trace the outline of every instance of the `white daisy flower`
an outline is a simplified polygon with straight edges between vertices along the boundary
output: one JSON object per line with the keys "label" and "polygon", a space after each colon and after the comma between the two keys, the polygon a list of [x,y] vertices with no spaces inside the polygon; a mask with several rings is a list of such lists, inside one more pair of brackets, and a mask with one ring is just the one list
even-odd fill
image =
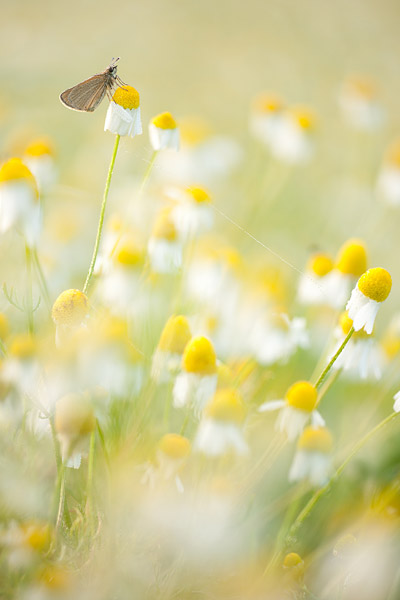
{"label": "white daisy flower", "polygon": [[191,335],[189,323],[186,317],[181,315],[175,316],[169,318],[162,332],[159,343],[153,356],[151,374],[153,379],[160,383],[166,383],[170,381],[175,374],[179,371],[182,361],[182,356],[187,343],[191,340]]}
{"label": "white daisy flower", "polygon": [[152,465],[148,467],[141,481],[150,485],[153,490],[160,481],[168,482],[173,480],[179,493],[184,493],[184,486],[179,476],[179,472],[184,465],[191,451],[191,445],[188,439],[178,434],[171,433],[163,436],[159,442],[156,453],[156,458],[157,466]]}
{"label": "white daisy flower", "polygon": [[339,97],[339,104],[344,116],[350,125],[356,129],[362,131],[374,131],[383,123],[384,117],[384,113],[382,107],[378,102],[376,89],[373,82],[364,78],[349,78],[343,84]]}
{"label": "white daisy flower", "polygon": [[220,456],[229,452],[233,452],[239,455],[244,455],[248,453],[249,449],[243,435],[243,424],[246,414],[246,409],[241,395],[234,388],[225,388],[217,391],[210,403],[206,406],[195,437],[194,444],[194,449],[212,457]]}
{"label": "white daisy flower", "polygon": [[267,93],[260,93],[255,99],[252,105],[250,117],[250,130],[253,136],[267,146],[273,143],[276,134],[279,128],[283,112],[284,104],[281,98],[273,94]]}
{"label": "white daisy flower", "polygon": [[169,112],[164,112],[154,117],[149,124],[149,131],[150,141],[154,151],[157,151],[165,149],[170,149],[179,150],[180,140],[179,129],[175,120]]}
{"label": "white daisy flower", "polygon": [[310,257],[305,271],[300,278],[298,290],[298,298],[301,303],[309,306],[327,304],[329,298],[327,290],[327,276],[332,270],[334,266],[334,262],[329,255],[322,253],[315,253]]}
{"label": "white daisy flower", "polygon": [[49,140],[42,138],[32,141],[26,148],[24,152],[24,161],[35,178],[40,192],[46,192],[55,182],[57,178],[57,170],[55,164],[54,150]]}
{"label": "white daisy flower", "polygon": [[312,158],[314,151],[314,142],[315,116],[309,109],[301,107],[294,107],[283,114],[278,123],[273,137],[271,139],[270,149],[272,154],[280,160],[289,164],[305,164]]}
{"label": "white daisy flower", "polygon": [[400,140],[396,140],[390,147],[385,157],[385,159],[378,176],[376,188],[379,197],[389,205],[397,207],[400,206]]}
{"label": "white daisy flower", "polygon": [[336,309],[342,309],[356,280],[367,268],[367,252],[366,247],[362,240],[353,238],[347,241],[341,246],[336,257],[334,268],[325,276],[324,283],[324,291],[326,294],[326,303]]}
{"label": "white daisy flower", "polygon": [[216,355],[212,342],[207,338],[203,336],[199,336],[191,339],[186,346],[182,358],[182,371],[176,378],[173,390],[174,407],[180,408],[188,405],[193,407],[196,416],[199,416],[208,402],[213,396],[216,390],[218,378],[217,370]]}
{"label": "white daisy flower", "polygon": [[0,233],[4,233],[13,228],[23,235],[28,245],[32,247],[37,244],[41,230],[42,222],[42,216],[36,183],[33,175],[26,165],[18,158],[11,158],[0,167]]}
{"label": "white daisy flower", "polygon": [[348,311],[349,318],[353,320],[353,326],[355,331],[363,329],[369,334],[372,332],[376,316],[381,304],[388,296],[391,290],[392,282],[390,274],[384,268],[372,268],[367,271],[361,276],[352,292],[346,307]]}
{"label": "white daisy flower", "polygon": [[303,432],[298,441],[296,453],[289,472],[289,481],[294,482],[306,479],[310,481],[311,485],[318,487],[323,486],[328,480],[331,469],[331,453],[333,444],[332,435],[326,427],[313,427],[309,426]]}
{"label": "white daisy flower", "polygon": [[322,426],[326,423],[316,408],[318,401],[317,389],[310,383],[306,381],[298,381],[291,386],[287,391],[284,399],[268,401],[263,404],[259,407],[259,412],[266,412],[279,410],[279,415],[275,427],[277,430],[285,432],[289,441],[294,440],[303,430],[307,422],[310,420],[314,426]]}
{"label": "white daisy flower", "polygon": [[120,136],[133,136],[142,134],[142,128],[140,108],[140,97],[138,91],[130,86],[126,85],[122,87],[118,87],[114,93],[107,112],[104,129]]}
{"label": "white daisy flower", "polygon": [[60,443],[63,462],[69,467],[77,469],[80,466],[82,454],[86,453],[89,435],[94,431],[96,421],[93,408],[86,394],[68,394],[58,401],[55,408],[54,426]]}
{"label": "white daisy flower", "polygon": [[187,239],[210,230],[214,223],[214,213],[211,204],[211,198],[209,194],[205,189],[198,186],[189,187],[184,190],[178,189],[170,190],[168,195],[173,198],[176,202],[171,211],[171,217],[180,235],[183,239]]}
{"label": "white daisy flower", "polygon": [[182,261],[183,245],[171,217],[171,209],[168,208],[161,211],[158,216],[149,239],[147,248],[151,266],[152,272],[163,274],[175,273],[182,267]]}

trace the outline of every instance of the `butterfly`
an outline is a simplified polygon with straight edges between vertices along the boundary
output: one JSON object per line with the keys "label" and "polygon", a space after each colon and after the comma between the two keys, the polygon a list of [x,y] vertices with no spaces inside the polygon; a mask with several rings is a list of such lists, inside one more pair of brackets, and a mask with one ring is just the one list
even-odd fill
{"label": "butterfly", "polygon": [[117,74],[117,64],[118,58],[112,60],[108,68],[102,72],[91,77],[61,93],[60,98],[61,102],[69,108],[78,111],[93,112],[101,102],[106,94],[110,97],[114,88],[116,85],[123,86],[124,83]]}

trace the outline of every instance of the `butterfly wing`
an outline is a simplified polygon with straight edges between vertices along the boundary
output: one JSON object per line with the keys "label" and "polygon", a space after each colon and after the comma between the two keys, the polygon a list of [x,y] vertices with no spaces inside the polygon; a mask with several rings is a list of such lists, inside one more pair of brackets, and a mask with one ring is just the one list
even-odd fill
{"label": "butterfly wing", "polygon": [[93,112],[103,99],[107,90],[110,86],[110,81],[106,72],[95,75],[71,88],[67,89],[60,95],[60,99],[63,104],[69,108],[78,111]]}

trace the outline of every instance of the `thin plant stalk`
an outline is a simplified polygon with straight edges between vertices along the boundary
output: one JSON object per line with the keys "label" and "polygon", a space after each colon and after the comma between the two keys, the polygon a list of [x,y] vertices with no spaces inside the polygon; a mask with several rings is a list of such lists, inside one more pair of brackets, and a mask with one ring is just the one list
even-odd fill
{"label": "thin plant stalk", "polygon": [[39,284],[47,307],[51,311],[51,306],[50,296],[46,280],[40,262],[37,250],[36,248],[32,248],[32,256],[34,264],[36,268],[39,280]]}
{"label": "thin plant stalk", "polygon": [[90,526],[90,530],[93,535],[94,531],[94,518],[93,511],[94,507],[93,486],[94,461],[95,449],[95,430],[93,430],[90,437],[90,444],[88,462],[87,488],[86,505],[86,512],[89,519]]}
{"label": "thin plant stalk", "polygon": [[158,152],[159,151],[155,150],[152,155],[147,168],[144,175],[139,191],[139,195],[141,195],[144,189],[153,169]]}
{"label": "thin plant stalk", "polygon": [[338,349],[326,367],[321,374],[316,383],[315,386],[318,390],[320,388],[331,369],[333,365],[349,341],[352,336],[354,332],[354,328],[352,326],[347,335]]}
{"label": "thin plant stalk", "polygon": [[28,323],[28,330],[30,334],[33,334],[34,329],[33,308],[33,296],[32,265],[32,253],[30,248],[27,243],[25,245],[26,268],[27,274],[27,303],[26,308]]}
{"label": "thin plant stalk", "polygon": [[120,140],[120,135],[116,135],[115,143],[113,152],[106,181],[102,204],[100,214],[97,233],[92,257],[89,269],[82,292],[87,293],[94,270],[99,248],[104,221],[104,218],[108,195],[115,162]]}

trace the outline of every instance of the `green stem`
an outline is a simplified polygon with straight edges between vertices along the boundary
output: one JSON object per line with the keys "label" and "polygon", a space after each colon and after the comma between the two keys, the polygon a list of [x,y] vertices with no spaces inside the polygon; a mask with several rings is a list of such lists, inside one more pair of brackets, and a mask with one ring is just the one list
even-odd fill
{"label": "green stem", "polygon": [[330,371],[333,365],[345,347],[352,336],[354,332],[354,328],[352,326],[347,335],[343,341],[341,345],[330,361],[327,366],[321,374],[317,381],[315,385],[316,388],[319,389]]}
{"label": "green stem", "polygon": [[153,168],[158,152],[156,149],[153,153],[147,168],[144,175],[139,191],[139,195],[141,195],[149,178]]}
{"label": "green stem", "polygon": [[109,190],[112,176],[120,139],[120,135],[116,135],[115,143],[113,152],[106,181],[98,226],[94,249],[89,269],[83,289],[83,293],[87,292],[93,273],[99,248],[103,225],[105,212]]}
{"label": "green stem", "polygon": [[25,248],[26,263],[27,275],[27,285],[28,289],[27,294],[27,309],[28,329],[29,333],[33,334],[34,327],[33,312],[33,306],[32,273],[32,256],[30,247],[26,243]]}
{"label": "green stem", "polygon": [[58,477],[59,483],[58,482],[59,490],[59,499],[57,515],[56,522],[56,531],[58,531],[61,525],[64,509],[65,494],[66,474],[66,468],[64,462],[62,462]]}
{"label": "green stem", "polygon": [[287,538],[293,537],[301,527],[319,500],[327,493],[328,493],[333,485],[338,479],[350,461],[369,440],[400,413],[393,412],[383,420],[358,441],[346,458],[341,464],[326,485],[316,491],[294,522],[289,531]]}
{"label": "green stem", "polygon": [[91,434],[90,441],[90,445],[88,463],[87,495],[86,511],[89,519],[91,532],[94,533],[94,528],[93,503],[93,479],[94,465],[95,443],[95,430],[93,430]]}
{"label": "green stem", "polygon": [[33,248],[32,253],[33,260],[39,277],[39,283],[48,309],[51,311],[52,305],[51,306],[50,296],[48,288],[44,274],[41,266],[36,248]]}

